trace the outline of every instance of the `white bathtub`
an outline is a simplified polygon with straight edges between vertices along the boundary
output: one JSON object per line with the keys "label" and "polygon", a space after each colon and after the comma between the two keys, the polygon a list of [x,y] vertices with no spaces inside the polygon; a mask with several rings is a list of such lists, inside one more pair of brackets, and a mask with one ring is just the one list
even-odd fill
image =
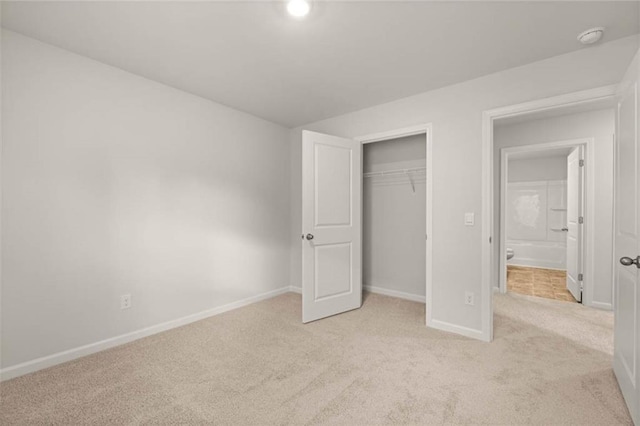
{"label": "white bathtub", "polygon": [[507,248],[514,249],[514,257],[507,261],[507,265],[524,266],[553,269],[566,270],[566,242],[533,241],[513,240],[507,240]]}

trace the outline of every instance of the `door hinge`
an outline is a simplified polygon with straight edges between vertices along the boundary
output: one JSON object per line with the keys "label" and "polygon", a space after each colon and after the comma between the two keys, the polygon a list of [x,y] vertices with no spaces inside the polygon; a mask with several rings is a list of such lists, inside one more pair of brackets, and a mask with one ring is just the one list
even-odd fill
{"label": "door hinge", "polygon": [[492,237],[489,237],[489,242],[491,245],[492,241]]}
{"label": "door hinge", "polygon": [[581,224],[585,223],[584,222],[584,220],[583,216],[580,216],[578,219],[578,223]]}
{"label": "door hinge", "polygon": [[579,274],[578,275],[578,281],[582,282],[583,280],[583,274],[581,273]]}
{"label": "door hinge", "polygon": [[582,159],[579,160],[579,165],[580,167],[584,167],[584,160]]}

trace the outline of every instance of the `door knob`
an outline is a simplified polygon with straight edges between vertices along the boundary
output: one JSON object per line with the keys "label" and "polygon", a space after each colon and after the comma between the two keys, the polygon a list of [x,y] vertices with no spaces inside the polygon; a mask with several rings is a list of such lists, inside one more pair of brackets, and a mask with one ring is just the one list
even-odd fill
{"label": "door knob", "polygon": [[630,266],[635,264],[638,269],[640,269],[640,256],[638,256],[634,259],[633,259],[629,257],[623,257],[620,259],[620,263],[625,266]]}
{"label": "door knob", "polygon": [[309,233],[307,234],[306,235],[306,239],[308,240],[312,240],[314,237],[314,235]]}

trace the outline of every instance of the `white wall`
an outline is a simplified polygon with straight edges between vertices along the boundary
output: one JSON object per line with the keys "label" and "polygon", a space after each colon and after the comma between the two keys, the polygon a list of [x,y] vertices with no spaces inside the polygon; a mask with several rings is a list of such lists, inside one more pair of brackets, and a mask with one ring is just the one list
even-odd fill
{"label": "white wall", "polygon": [[[481,158],[482,112],[489,109],[601,86],[618,83],[637,49],[637,37],[630,37],[584,49],[499,73],[322,121],[306,125],[291,131],[291,163],[292,235],[298,236],[301,232],[301,129],[307,129],[347,137],[355,137],[425,123],[433,123],[433,313],[433,317],[440,326],[478,337],[482,329],[481,312],[481,255],[482,163]],[[301,286],[301,257],[299,239],[291,237],[291,277],[293,285]],[[464,212],[476,212],[476,226],[470,227],[464,225]],[[464,305],[466,291],[475,292],[475,306]],[[464,259],[464,268],[460,268],[460,259]]]}
{"label": "white wall", "polygon": [[[3,144],[2,167],[2,364],[3,368],[175,319],[287,286],[289,282],[289,198],[288,131],[283,127],[5,30],[2,34]],[[132,309],[120,310],[120,294],[132,294]]]}
{"label": "white wall", "polygon": [[[365,178],[363,186],[363,285],[403,293],[424,298],[426,286],[426,246],[424,236],[426,232],[426,182],[424,174],[415,174],[413,178],[415,189],[415,193],[408,177],[404,175],[378,178]],[[363,150],[364,172],[420,167],[426,166],[426,135],[417,135],[399,139],[366,144]]]}
{"label": "white wall", "polygon": [[567,176],[567,157],[566,156],[559,156],[543,158],[510,159],[508,163],[508,182],[526,182],[537,181],[560,180],[566,180]]}
{"label": "white wall", "polygon": [[[615,111],[611,108],[537,120],[504,126],[496,126],[494,133],[494,164],[499,164],[500,149],[505,147],[527,145],[582,138],[594,138],[595,150],[595,215],[595,236],[594,257],[597,261],[594,265],[594,288],[592,293],[594,305],[599,307],[610,308],[612,299],[612,248],[613,162],[615,123]],[[499,166],[494,173],[494,208],[499,213]],[[500,239],[499,214],[495,218],[494,227],[496,242]],[[499,267],[496,261],[493,266],[496,287]],[[494,248],[498,261],[498,244]]]}

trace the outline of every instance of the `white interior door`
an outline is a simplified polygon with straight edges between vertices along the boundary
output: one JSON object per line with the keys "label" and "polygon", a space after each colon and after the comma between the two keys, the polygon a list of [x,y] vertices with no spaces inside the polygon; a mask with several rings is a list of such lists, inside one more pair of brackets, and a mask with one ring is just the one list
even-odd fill
{"label": "white interior door", "polygon": [[303,283],[302,287],[303,303],[302,316],[305,323],[361,307],[362,291],[361,242],[362,236],[361,216],[362,180],[362,148],[360,142],[304,130],[302,151],[303,171],[303,231],[302,240],[303,262]]}
{"label": "white interior door", "polygon": [[637,102],[637,82],[623,94],[618,105],[618,134],[616,148],[615,209],[615,256],[619,261],[615,261],[614,306],[614,370],[626,402],[635,424],[640,424],[640,396],[638,378],[639,315],[638,310],[640,303],[638,290],[640,278],[639,270],[640,256],[639,191],[637,121],[638,117]]}
{"label": "white interior door", "polygon": [[566,240],[567,250],[566,256],[567,262],[566,287],[578,302],[582,302],[582,257],[583,249],[582,245],[583,223],[583,147],[581,146],[573,149],[567,160],[567,227],[568,231]]}

